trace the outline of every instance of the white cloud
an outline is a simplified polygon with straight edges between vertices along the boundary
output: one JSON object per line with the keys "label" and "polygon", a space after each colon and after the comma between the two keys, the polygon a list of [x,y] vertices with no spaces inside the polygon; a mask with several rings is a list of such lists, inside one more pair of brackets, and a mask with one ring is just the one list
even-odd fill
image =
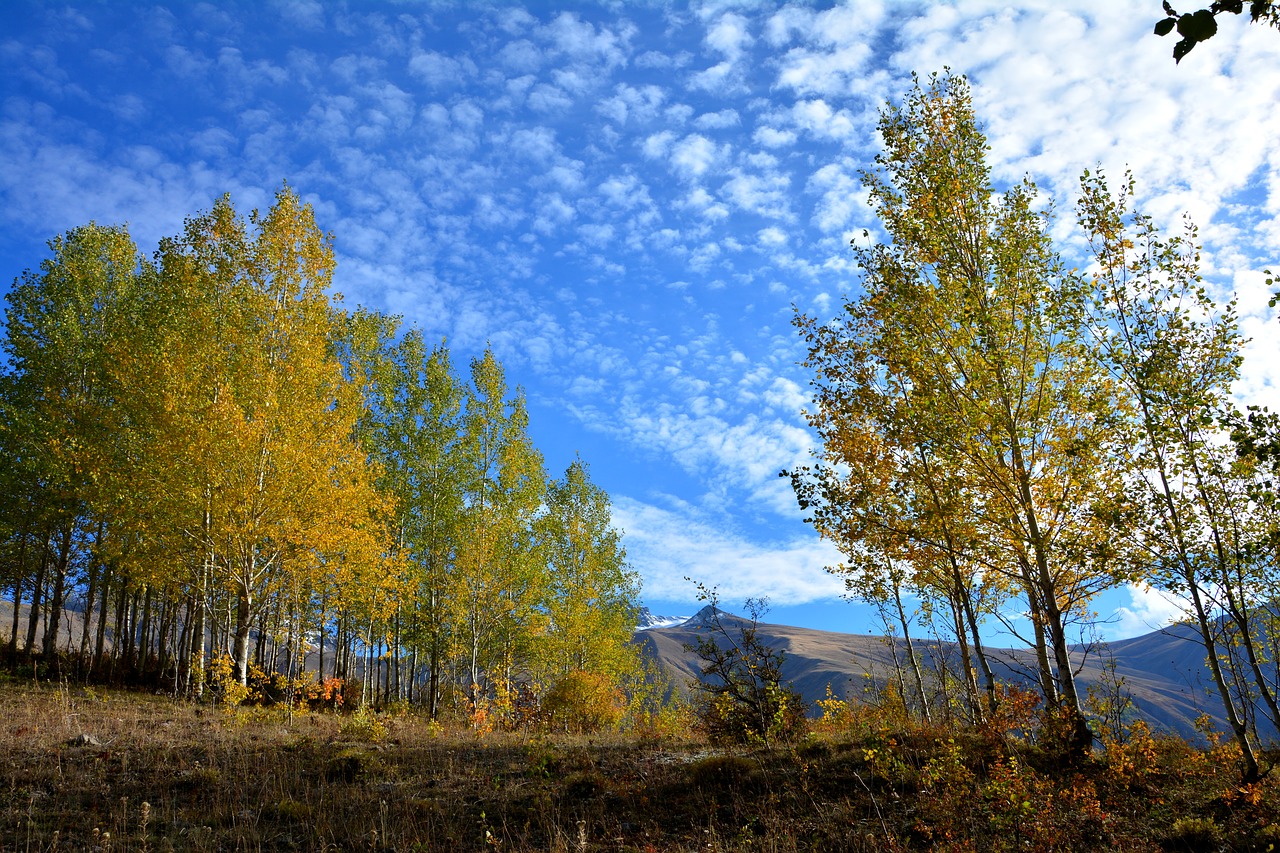
{"label": "white cloud", "polygon": [[646,158],[657,159],[665,157],[670,149],[676,135],[670,131],[664,131],[646,137],[641,144],[641,151]]}
{"label": "white cloud", "polygon": [[786,234],[781,229],[771,226],[770,227],[760,230],[757,235],[759,243],[763,246],[771,248],[780,246],[785,244],[787,240]]}
{"label": "white cloud", "polygon": [[842,580],[824,571],[824,566],[840,563],[839,551],[813,536],[804,536],[773,543],[759,541],[726,528],[722,521],[687,503],[672,500],[666,507],[622,496],[614,498],[613,522],[622,531],[629,562],[642,575],[642,595],[676,600],[692,598],[694,587],[685,577],[715,588],[725,600],[766,596],[774,605],[792,605],[839,597],[845,592]]}
{"label": "white cloud", "polygon": [[742,79],[743,75],[742,59],[754,40],[748,31],[748,21],[740,15],[731,13],[719,17],[709,29],[703,42],[724,59],[690,77],[690,84],[693,88],[722,93],[734,91],[743,87]]}
{"label": "white cloud", "polygon": [[434,51],[418,51],[411,56],[407,66],[410,74],[432,88],[442,88],[462,85],[470,74],[474,72],[474,66],[469,60],[456,58]]}
{"label": "white cloud", "polygon": [[1114,621],[1103,627],[1108,639],[1121,639],[1139,636],[1161,629],[1186,616],[1187,612],[1186,603],[1169,594],[1152,588],[1144,584],[1127,584],[1125,590],[1129,597],[1129,605],[1118,607],[1114,615]]}
{"label": "white cloud", "polygon": [[792,131],[779,129],[767,126],[763,126],[756,129],[753,135],[754,141],[763,146],[770,148],[786,147],[794,144],[797,135]]}
{"label": "white cloud", "polygon": [[622,125],[630,121],[638,123],[647,123],[653,121],[659,114],[667,95],[663,88],[655,85],[648,85],[633,87],[626,84],[617,84],[613,96],[602,101],[596,108],[604,115],[617,124]]}
{"label": "white cloud", "polygon": [[623,23],[615,30],[602,26],[597,29],[593,24],[580,20],[576,14],[563,12],[549,24],[540,29],[540,35],[551,44],[555,52],[566,56],[572,60],[600,66],[607,70],[624,63],[628,52],[628,42],[636,34],[633,26]]}
{"label": "white cloud", "polygon": [[690,177],[699,177],[708,171],[727,152],[727,146],[721,148],[701,134],[693,134],[682,139],[673,145],[671,151],[671,164],[680,172]]}
{"label": "white cloud", "polygon": [[527,100],[529,106],[540,113],[555,113],[567,111],[573,104],[572,98],[560,88],[544,83],[536,84],[530,91]]}
{"label": "white cloud", "polygon": [[497,53],[497,60],[506,68],[521,74],[537,71],[544,63],[544,58],[540,50],[531,41],[521,39],[507,44]]}
{"label": "white cloud", "polygon": [[700,114],[694,121],[694,125],[701,130],[710,130],[730,128],[739,125],[741,120],[737,111],[733,109],[725,109],[717,112]]}
{"label": "white cloud", "polygon": [[778,173],[766,174],[753,174],[734,169],[724,187],[724,195],[740,209],[766,217],[788,221],[791,217],[789,186],[790,180],[787,175]]}
{"label": "white cloud", "polygon": [[856,124],[848,111],[843,109],[839,110],[834,109],[823,99],[799,100],[791,109],[791,119],[797,127],[817,137],[843,141],[853,139],[856,134]]}
{"label": "white cloud", "polygon": [[709,47],[730,59],[735,60],[741,57],[743,53],[752,43],[753,39],[748,31],[748,21],[740,15],[729,13],[719,18],[709,30],[704,40]]}
{"label": "white cloud", "polygon": [[284,2],[277,0],[272,4],[291,27],[297,27],[311,31],[320,31],[324,29],[325,21],[324,9],[319,0],[288,0]]}

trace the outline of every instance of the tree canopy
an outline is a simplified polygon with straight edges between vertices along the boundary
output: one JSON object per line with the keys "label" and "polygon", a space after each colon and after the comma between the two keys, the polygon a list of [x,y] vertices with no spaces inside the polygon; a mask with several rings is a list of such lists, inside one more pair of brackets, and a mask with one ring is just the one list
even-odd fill
{"label": "tree canopy", "polygon": [[975,721],[997,710],[999,696],[982,642],[981,623],[994,618],[1031,647],[1039,664],[1033,680],[1077,755],[1090,740],[1075,674],[1096,618],[1089,604],[1099,592],[1123,584],[1146,584],[1180,599],[1205,648],[1216,694],[1240,748],[1245,779],[1259,777],[1257,718],[1280,723],[1280,684],[1273,658],[1275,553],[1274,420],[1264,411],[1238,412],[1230,392],[1242,359],[1233,303],[1218,305],[1201,280],[1195,228],[1170,238],[1133,207],[1133,180],[1113,194],[1103,175],[1084,171],[1076,216],[1092,252],[1080,267],[1067,266],[1048,238],[1051,208],[1041,204],[1029,179],[1006,188],[994,187],[986,161],[988,149],[964,79],[947,74],[921,81],[880,115],[883,152],[863,179],[887,239],[875,245],[853,244],[863,274],[861,290],[834,319],[799,315],[796,321],[814,374],[810,421],[821,441],[812,464],[787,472],[809,520],[846,558],[830,570],[844,577],[850,593],[877,605],[903,638],[920,714],[951,699],[927,686],[909,631],[924,628],[957,644],[963,704]]}
{"label": "tree canopy", "polygon": [[[18,280],[7,298],[5,364],[0,380],[0,436],[6,455],[0,580],[29,611],[26,652],[42,651],[46,663],[121,677],[163,679],[179,693],[300,675],[356,680],[365,699],[422,701],[435,713],[463,702],[471,713],[525,689],[543,688],[570,670],[600,674],[620,685],[639,671],[629,643],[639,585],[611,520],[608,498],[575,458],[561,481],[547,479],[541,454],[531,443],[524,399],[491,351],[473,360],[466,380],[457,374],[444,343],[429,348],[418,330],[401,330],[397,319],[364,310],[348,312],[332,292],[333,239],[318,228],[311,209],[286,184],[268,209],[241,216],[226,195],[187,221],[179,235],[162,240],[154,258],[142,258],[123,227],[88,224],[50,242],[51,256]],[[86,615],[78,652],[63,662],[58,619],[69,604]],[[19,648],[16,617],[10,645]]]}

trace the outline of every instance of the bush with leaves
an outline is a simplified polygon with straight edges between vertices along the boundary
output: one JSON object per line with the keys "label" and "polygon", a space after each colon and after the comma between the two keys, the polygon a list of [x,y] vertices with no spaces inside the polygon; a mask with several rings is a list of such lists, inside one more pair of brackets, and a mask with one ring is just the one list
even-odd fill
{"label": "bush with leaves", "polygon": [[552,727],[575,733],[589,733],[616,727],[622,718],[623,710],[623,697],[608,677],[602,674],[583,671],[571,671],[560,677],[543,697],[542,711]]}
{"label": "bush with leaves", "polygon": [[749,621],[736,618],[722,619],[715,592],[699,585],[700,599],[710,603],[703,611],[705,633],[685,648],[701,658],[700,679],[694,686],[700,697],[694,706],[699,728],[714,743],[764,743],[793,742],[807,733],[803,699],[791,685],[783,683],[781,671],[784,653],[765,644],[757,634],[759,617],[768,609],[765,600],[747,599],[746,607],[751,616]]}

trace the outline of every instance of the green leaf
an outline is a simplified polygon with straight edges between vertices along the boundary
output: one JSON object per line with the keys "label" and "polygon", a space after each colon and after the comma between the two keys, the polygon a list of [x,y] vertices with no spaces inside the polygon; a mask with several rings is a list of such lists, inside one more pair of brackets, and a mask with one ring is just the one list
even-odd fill
{"label": "green leaf", "polygon": [[1159,36],[1165,36],[1172,32],[1178,21],[1173,18],[1165,18],[1158,21],[1154,28],[1154,33]]}

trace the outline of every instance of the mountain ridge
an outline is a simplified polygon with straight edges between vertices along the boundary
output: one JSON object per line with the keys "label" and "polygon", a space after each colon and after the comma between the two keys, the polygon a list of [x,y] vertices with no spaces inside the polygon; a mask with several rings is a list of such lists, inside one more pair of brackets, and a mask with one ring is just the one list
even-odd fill
{"label": "mountain ridge", "polygon": [[[1177,624],[1134,638],[1071,648],[1082,698],[1091,690],[1101,698],[1128,698],[1133,704],[1132,717],[1146,721],[1154,729],[1197,741],[1203,738],[1196,721],[1205,712],[1216,730],[1229,731],[1225,716],[1215,696],[1208,693],[1211,682],[1203,648],[1192,625]],[[784,652],[782,676],[799,691],[811,716],[817,713],[817,701],[826,698],[828,685],[835,696],[852,700],[873,699],[894,675],[894,656],[905,666],[906,651],[903,639],[827,631],[761,622],[757,624],[757,638],[766,645]],[[637,630],[634,641],[660,663],[671,679],[674,689],[687,696],[698,679],[700,661],[689,647],[712,626],[695,616],[681,622]],[[986,649],[998,680],[1031,687],[1035,661],[1030,649]],[[928,640],[913,641],[922,666],[936,672],[946,666],[955,677],[960,658],[956,643]],[[750,621],[721,610],[722,623],[732,634]],[[1276,731],[1263,731],[1264,739],[1274,739]]]}

